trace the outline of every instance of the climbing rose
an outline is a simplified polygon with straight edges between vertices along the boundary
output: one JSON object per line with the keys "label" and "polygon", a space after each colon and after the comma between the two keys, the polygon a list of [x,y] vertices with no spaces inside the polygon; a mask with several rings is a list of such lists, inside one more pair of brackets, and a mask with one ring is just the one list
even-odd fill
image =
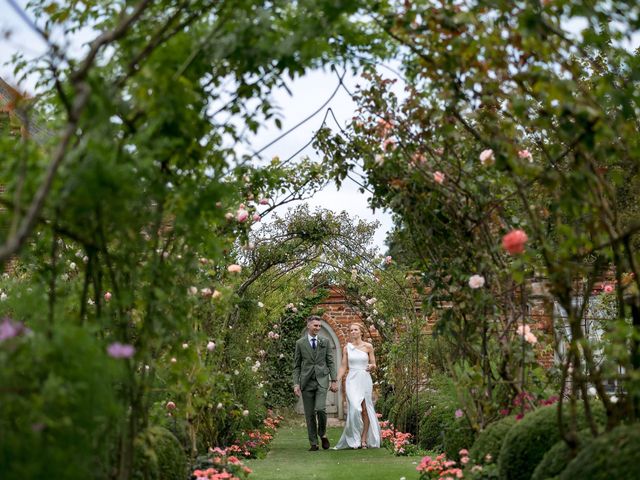
{"label": "climbing rose", "polygon": [[215,350],[216,345],[215,342],[211,341],[209,341],[206,347],[208,351],[212,351]]}
{"label": "climbing rose", "polygon": [[388,265],[392,263],[393,261],[393,260],[391,256],[386,256],[384,260],[384,263]]}
{"label": "climbing rose", "polygon": [[491,149],[487,149],[481,152],[479,157],[480,161],[483,166],[490,166],[494,163],[495,159],[493,150]]}
{"label": "climbing rose", "polygon": [[434,181],[439,184],[441,184],[444,182],[445,178],[445,174],[439,171],[435,171],[433,175]]}
{"label": "climbing rose", "polygon": [[243,410],[242,415],[246,417],[247,416],[249,415],[249,411],[247,410]]}
{"label": "climbing rose", "polygon": [[241,208],[237,210],[236,215],[236,219],[238,222],[242,222],[246,221],[249,215],[249,212],[243,208]]}
{"label": "climbing rose", "polygon": [[411,160],[414,164],[418,165],[422,164],[426,162],[426,159],[424,155],[419,152],[415,152],[417,153],[414,153],[411,159]]}
{"label": "climbing rose", "polygon": [[612,285],[608,284],[607,284],[603,287],[603,291],[606,293],[610,293],[614,291],[614,287]]}
{"label": "climbing rose", "polygon": [[188,290],[188,294],[191,296],[196,295],[198,291],[197,287],[193,286],[190,286]]}
{"label": "climbing rose", "polygon": [[259,214],[255,213],[252,217],[252,218],[254,222],[258,222],[261,221],[261,216]]}
{"label": "climbing rose", "polygon": [[269,201],[269,199],[263,198],[262,197],[259,201],[259,204],[262,205],[268,205]]}
{"label": "climbing rose", "polygon": [[468,282],[469,286],[473,289],[477,289],[483,287],[485,283],[485,280],[483,276],[475,274],[476,275],[471,276]]}
{"label": "climbing rose", "polygon": [[107,351],[108,355],[114,358],[130,358],[134,355],[135,351],[134,345],[127,344],[123,344],[119,342],[114,342],[108,346]]}
{"label": "climbing rose", "polygon": [[105,291],[104,297],[105,301],[109,302],[111,300],[112,296],[112,295],[108,290],[106,293]]}
{"label": "climbing rose", "polygon": [[215,299],[216,299],[222,296],[222,292],[221,292],[218,290],[214,290],[212,294],[212,298]]}
{"label": "climbing rose", "polygon": [[227,269],[229,273],[240,273],[242,269],[241,265],[233,264],[231,265],[229,265]]}
{"label": "climbing rose", "polygon": [[169,410],[174,410],[176,408],[176,404],[172,401],[168,401],[166,404],[166,409]]}
{"label": "climbing rose", "polygon": [[229,212],[228,211],[225,215],[225,219],[229,221],[233,219],[234,217],[233,213]]}
{"label": "climbing rose", "polygon": [[212,295],[212,291],[210,288],[207,287],[202,289],[201,288],[200,292],[203,297],[208,297]]}
{"label": "climbing rose", "polygon": [[21,334],[31,332],[22,323],[13,321],[9,318],[4,318],[0,326],[0,342],[17,336]]}
{"label": "climbing rose", "polygon": [[383,155],[378,154],[374,156],[374,161],[377,165],[382,166],[384,163],[385,159]]}
{"label": "climbing rose", "polygon": [[525,149],[526,150],[520,150],[518,151],[518,155],[520,159],[525,159],[529,161],[530,163],[533,160],[532,155],[529,151]]}
{"label": "climbing rose", "polygon": [[463,417],[464,413],[461,409],[457,409],[455,412],[455,416],[456,418],[460,418]]}
{"label": "climbing rose", "polygon": [[525,249],[525,245],[528,240],[528,236],[522,229],[517,229],[510,232],[503,236],[502,241],[502,246],[509,254],[513,255],[523,253]]}

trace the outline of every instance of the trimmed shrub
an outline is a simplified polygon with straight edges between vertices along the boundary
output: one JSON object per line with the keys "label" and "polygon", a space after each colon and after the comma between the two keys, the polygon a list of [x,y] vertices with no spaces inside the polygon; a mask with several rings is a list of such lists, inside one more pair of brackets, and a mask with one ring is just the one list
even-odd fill
{"label": "trimmed shrub", "polygon": [[[499,456],[499,464],[500,478],[506,480],[529,480],[538,464],[542,459],[545,453],[554,445],[561,440],[557,415],[557,405],[550,405],[536,410],[528,414],[514,425],[508,432],[503,442]],[[588,426],[582,409],[578,409],[577,424],[579,429],[583,429]],[[602,408],[598,409],[594,408],[594,415],[597,419],[603,419],[604,413]],[[563,410],[565,422],[568,426],[569,417],[566,406]]]}
{"label": "trimmed shrub", "polygon": [[166,427],[152,426],[140,435],[135,441],[135,461],[133,479],[156,480],[184,480],[187,476],[187,458],[181,445],[174,435]]}
{"label": "trimmed shrub", "polygon": [[[564,440],[560,440],[547,451],[533,473],[532,480],[544,480],[558,477],[572,460],[575,456],[577,452],[572,452]],[[593,439],[589,430],[584,430],[579,433],[579,444],[578,451],[590,443]]]}
{"label": "trimmed shrub", "polygon": [[444,432],[447,427],[452,424],[455,419],[455,408],[447,405],[434,405],[426,411],[420,424],[418,442],[421,447],[427,450],[444,450]]}
{"label": "trimmed shrub", "polygon": [[508,416],[488,425],[486,429],[481,432],[470,450],[470,458],[477,464],[485,462],[485,458],[487,454],[491,455],[491,462],[498,462],[503,441],[509,431],[516,422],[515,416]]}
{"label": "trimmed shrub", "polygon": [[560,480],[588,479],[595,480],[618,478],[629,480],[640,480],[640,424],[621,426],[591,441],[581,449],[575,459],[571,461],[567,467],[560,475]]}
{"label": "trimmed shrub", "polygon": [[459,452],[462,448],[467,449],[474,443],[475,437],[475,431],[470,427],[465,419],[457,419],[445,427],[444,434],[444,450],[448,458],[458,461],[460,458]]}

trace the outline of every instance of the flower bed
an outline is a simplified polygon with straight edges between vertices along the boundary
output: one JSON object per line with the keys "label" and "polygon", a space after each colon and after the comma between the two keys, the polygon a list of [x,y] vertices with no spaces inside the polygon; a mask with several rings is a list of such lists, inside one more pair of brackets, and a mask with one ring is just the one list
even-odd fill
{"label": "flower bed", "polygon": [[209,450],[211,457],[199,458],[197,463],[199,467],[192,472],[192,480],[237,480],[246,479],[252,471],[240,459],[258,458],[266,455],[276,430],[283,417],[275,414],[269,409],[267,418],[264,419],[262,428],[252,430],[242,433],[243,438],[224,448],[216,447]]}
{"label": "flower bed", "polygon": [[405,455],[409,455],[417,452],[417,446],[411,443],[412,435],[409,433],[398,431],[390,421],[380,421],[382,446],[392,451],[394,455],[402,456]]}

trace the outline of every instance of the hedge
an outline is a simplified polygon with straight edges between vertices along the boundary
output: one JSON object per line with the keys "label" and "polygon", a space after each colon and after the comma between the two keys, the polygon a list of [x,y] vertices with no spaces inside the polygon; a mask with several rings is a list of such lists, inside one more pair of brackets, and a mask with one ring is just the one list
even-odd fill
{"label": "hedge", "polygon": [[569,464],[560,476],[560,480],[571,480],[578,479],[601,480],[615,478],[630,480],[640,480],[640,424],[636,423],[632,425],[620,426],[609,432],[589,442]]}
{"label": "hedge", "polygon": [[[514,425],[508,432],[503,442],[499,456],[499,466],[500,478],[504,480],[529,480],[546,452],[561,439],[558,422],[557,409],[559,405],[550,405],[536,410],[528,414]],[[588,426],[582,408],[579,408],[577,422],[578,429],[582,430]],[[603,421],[604,412],[602,408],[594,408],[594,417]],[[564,421],[568,424],[568,405],[563,408]]]}
{"label": "hedge", "polygon": [[[550,478],[554,478],[561,474],[570,462],[575,456],[577,452],[572,452],[564,440],[560,440],[547,451],[533,473],[532,480],[545,480]],[[583,448],[593,440],[590,430],[586,429],[579,433],[579,449]]]}
{"label": "hedge", "polygon": [[508,416],[488,425],[486,429],[481,432],[469,452],[470,457],[475,464],[485,463],[485,458],[487,454],[492,456],[491,462],[498,462],[503,441],[509,431],[516,422],[515,416]]}
{"label": "hedge", "polygon": [[187,476],[187,457],[181,445],[174,435],[168,429],[158,426],[154,426],[149,428],[134,441],[135,452],[134,471],[132,478],[136,480],[140,479],[149,480],[184,480]]}

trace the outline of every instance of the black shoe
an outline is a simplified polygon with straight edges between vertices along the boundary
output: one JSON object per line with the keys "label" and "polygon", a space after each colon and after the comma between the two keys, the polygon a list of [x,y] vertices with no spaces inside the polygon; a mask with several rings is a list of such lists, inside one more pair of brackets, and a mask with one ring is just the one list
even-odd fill
{"label": "black shoe", "polygon": [[325,450],[330,448],[330,444],[328,438],[326,437],[321,437],[322,447]]}
{"label": "black shoe", "polygon": [[318,451],[319,449],[320,448],[316,445],[311,445],[311,448],[310,446],[309,451]]}

